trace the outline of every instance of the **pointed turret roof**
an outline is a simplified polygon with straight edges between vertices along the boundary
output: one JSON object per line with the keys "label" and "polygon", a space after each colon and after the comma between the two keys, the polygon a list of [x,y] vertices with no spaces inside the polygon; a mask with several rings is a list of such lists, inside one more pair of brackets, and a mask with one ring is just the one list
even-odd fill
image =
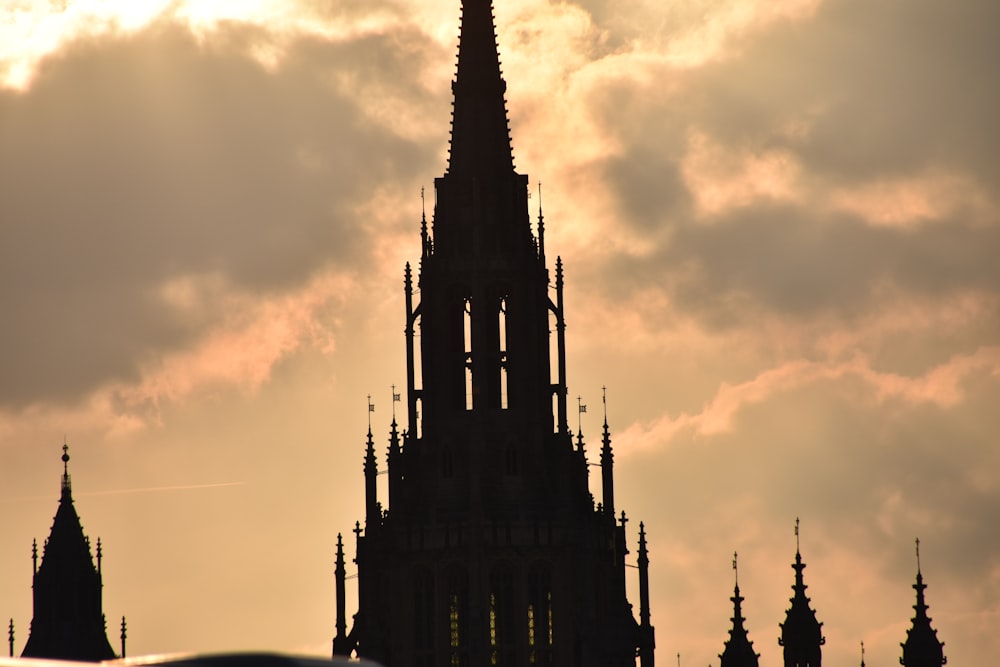
{"label": "pointed turret roof", "polygon": [[907,630],[907,640],[901,644],[903,652],[900,663],[906,667],[940,667],[948,662],[943,653],[943,643],[938,640],[936,630],[931,627],[931,619],[927,614],[928,607],[925,602],[924,591],[927,587],[923,582],[919,558],[919,538],[916,542],[917,554],[917,567],[916,582],[913,586],[916,592],[916,603],[913,607],[916,613],[912,620],[912,627]]}
{"label": "pointed turret roof", "polygon": [[460,37],[456,77],[452,84],[454,101],[448,173],[468,175],[478,179],[487,178],[497,173],[508,174],[513,172],[513,157],[505,99],[506,83],[502,77],[491,0],[463,0]]}
{"label": "pointed turret roof", "polygon": [[68,470],[68,446],[64,444],[62,460],[64,464],[59,505],[47,540],[44,545],[42,558],[33,578],[34,613],[29,637],[21,656],[93,661],[115,658],[114,653],[107,638],[102,605],[102,582],[99,568],[101,553],[98,543],[98,567],[94,563],[89,540],[84,532],[72,498],[71,480]]}
{"label": "pointed turret roof", "polygon": [[799,522],[796,518],[796,547],[795,562],[791,565],[795,571],[794,596],[790,599],[791,607],[787,610],[785,621],[780,624],[781,632],[779,643],[783,648],[784,662],[785,667],[821,667],[821,646],[826,643],[822,633],[822,623],[817,620],[815,611],[809,606],[810,600],[805,594],[807,587],[804,583],[803,572],[806,566],[802,561],[798,543],[799,535]]}
{"label": "pointed turret roof", "polygon": [[721,667],[758,667],[759,654],[754,651],[752,642],[748,637],[748,633],[744,625],[745,620],[742,614],[741,605],[744,599],[741,595],[738,583],[737,554],[733,554],[733,564],[734,572],[737,572],[733,597],[730,598],[734,605],[734,613],[731,619],[733,626],[729,632],[730,638],[725,643],[724,652],[719,656],[721,660]]}

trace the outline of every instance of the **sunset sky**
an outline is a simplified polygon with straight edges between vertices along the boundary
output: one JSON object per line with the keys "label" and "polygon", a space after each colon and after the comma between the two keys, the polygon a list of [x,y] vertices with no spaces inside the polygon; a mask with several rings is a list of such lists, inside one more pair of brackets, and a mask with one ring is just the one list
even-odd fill
{"label": "sunset sky", "polygon": [[[779,625],[790,602],[797,516],[808,591],[826,637],[825,666],[858,665],[863,640],[868,667],[896,665],[913,611],[917,536],[933,624],[954,667],[995,664],[1000,647],[1000,30],[1000,3],[991,0],[494,0],[517,170],[530,176],[534,219],[541,181],[548,255],[565,260],[569,392],[590,406],[581,423],[596,463],[604,385],[616,457],[616,505],[627,511],[632,545],[643,520],[650,542],[652,613],[660,665],[717,666],[732,616],[732,553],[738,551],[744,614],[763,667],[780,667]],[[74,496],[87,533],[104,544],[104,603],[113,647],[122,614],[129,619],[129,654],[252,649],[328,654],[334,629],[334,548],[340,531],[353,556],[352,526],[363,517],[362,463],[369,393],[383,470],[393,388],[405,385],[402,266],[418,258],[422,186],[431,212],[434,179],[445,171],[460,0],[0,0],[0,619],[14,618],[20,652],[31,618],[31,542],[46,538],[58,503],[63,440],[70,446]]]}

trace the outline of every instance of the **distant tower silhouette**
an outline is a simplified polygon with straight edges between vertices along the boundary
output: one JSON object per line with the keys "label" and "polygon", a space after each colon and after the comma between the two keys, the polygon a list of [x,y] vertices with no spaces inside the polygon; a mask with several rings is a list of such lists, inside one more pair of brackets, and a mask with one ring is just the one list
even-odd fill
{"label": "distant tower silhouette", "polygon": [[21,656],[88,661],[98,661],[116,657],[107,638],[105,620],[102,609],[101,544],[98,539],[96,568],[88,539],[85,535],[73,503],[68,465],[68,446],[64,444],[62,459],[64,463],[60,500],[48,539],[44,543],[41,564],[38,564],[37,543],[33,545],[33,616],[28,639]]}
{"label": "distant tower silhouette", "polygon": [[907,640],[901,644],[903,654],[900,660],[900,664],[906,667],[940,667],[948,662],[943,653],[943,643],[938,640],[936,631],[932,628],[930,623],[931,619],[927,614],[928,607],[924,599],[925,586],[920,567],[919,538],[916,543],[917,567],[916,583],[912,586],[916,591],[916,603],[913,607],[916,613],[912,620],[912,627],[907,630]]}
{"label": "distant tower silhouette", "polygon": [[[405,267],[406,427],[400,440],[394,416],[388,451],[388,509],[383,511],[376,498],[378,474],[370,430],[365,444],[366,517],[355,527],[359,609],[349,633],[338,602],[336,653],[358,652],[392,667],[572,665],[610,667],[633,666],[638,653],[644,667],[653,666],[653,637],[648,600],[648,556],[643,529],[639,554],[641,621],[637,623],[625,594],[626,516],[614,517],[611,437],[606,428],[601,456],[603,504],[597,509],[588,487],[588,464],[582,441],[575,447],[568,427],[563,266],[557,258],[553,286],[546,263],[541,210],[536,237],[532,232],[528,210],[528,177],[515,171],[490,0],[463,0],[448,168],[436,181],[432,230],[422,216],[418,305],[413,304],[414,287],[411,266]],[[337,587],[342,592],[345,578],[338,551]],[[553,354],[558,377],[550,377]]]}
{"label": "distant tower silhouette", "polygon": [[795,533],[796,537],[796,549],[795,562],[792,566],[796,573],[793,587],[794,595],[791,599],[791,607],[787,610],[785,622],[780,624],[781,632],[779,643],[783,648],[784,667],[821,667],[821,648],[825,641],[822,632],[822,623],[818,622],[815,611],[809,607],[810,600],[805,594],[806,587],[802,573],[806,565],[802,562],[799,546],[799,520],[796,519]]}
{"label": "distant tower silhouette", "polygon": [[759,654],[753,650],[753,642],[749,640],[747,631],[743,624],[745,620],[742,616],[741,604],[744,599],[741,595],[738,583],[737,554],[733,554],[733,566],[735,579],[734,596],[730,598],[734,605],[734,614],[732,618],[733,627],[729,632],[730,638],[725,644],[724,652],[719,656],[721,660],[721,667],[758,667]]}

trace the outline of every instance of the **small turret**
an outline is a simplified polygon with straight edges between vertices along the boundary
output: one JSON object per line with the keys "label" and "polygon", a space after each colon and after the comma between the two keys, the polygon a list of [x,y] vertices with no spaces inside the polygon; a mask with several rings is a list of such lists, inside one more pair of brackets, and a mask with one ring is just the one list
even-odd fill
{"label": "small turret", "polygon": [[731,619],[733,626],[729,632],[730,638],[725,643],[724,652],[719,656],[721,660],[721,667],[758,667],[759,654],[755,653],[753,646],[753,642],[748,639],[748,633],[744,625],[745,620],[742,615],[741,604],[744,600],[740,593],[738,582],[737,554],[733,553],[733,566],[735,582],[734,595],[730,598],[734,605],[734,613]]}
{"label": "small turret", "polygon": [[807,587],[804,583],[803,572],[806,566],[802,561],[799,546],[799,521],[796,517],[795,531],[796,541],[795,561],[792,566],[795,571],[794,595],[791,599],[791,607],[787,610],[785,622],[780,624],[781,632],[779,643],[783,648],[784,663],[785,667],[821,667],[821,647],[826,643],[822,633],[822,624],[817,620],[815,611],[809,607],[810,599],[804,594]]}
{"label": "small turret", "polygon": [[943,643],[938,640],[937,633],[930,624],[931,619],[927,614],[928,607],[925,602],[924,591],[927,587],[924,583],[920,567],[919,538],[916,542],[917,569],[916,582],[913,586],[916,592],[916,603],[913,607],[916,613],[912,620],[912,626],[907,632],[907,640],[901,644],[903,654],[900,660],[900,664],[906,667],[940,667],[948,662],[943,653]]}
{"label": "small turret", "polygon": [[114,658],[115,654],[107,638],[102,603],[102,581],[100,566],[103,553],[99,540],[97,552],[97,568],[92,555],[89,540],[85,535],[73,501],[70,475],[68,471],[68,446],[64,442],[62,460],[64,465],[59,505],[39,564],[37,542],[33,543],[33,616],[28,639],[21,656],[70,660],[97,661]]}

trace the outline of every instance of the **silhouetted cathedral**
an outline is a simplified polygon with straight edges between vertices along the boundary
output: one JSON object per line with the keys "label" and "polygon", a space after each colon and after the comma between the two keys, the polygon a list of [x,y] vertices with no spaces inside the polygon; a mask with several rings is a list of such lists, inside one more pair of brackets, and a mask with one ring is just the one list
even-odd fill
{"label": "silhouetted cathedral", "polygon": [[[535,236],[528,216],[528,177],[515,172],[490,0],[463,0],[448,170],[436,182],[432,229],[422,220],[418,304],[413,304],[413,280],[409,263],[405,272],[407,386],[405,431],[400,434],[394,417],[388,447],[388,508],[383,510],[376,497],[377,460],[370,428],[365,456],[366,512],[364,528],[356,526],[359,608],[349,634],[345,618],[343,548],[338,540],[338,615],[334,654],[358,653],[392,667],[516,665],[589,665],[607,667],[634,665],[638,652],[645,667],[653,666],[653,636],[648,603],[648,561],[643,530],[639,547],[640,621],[636,621],[625,593],[626,519],[615,517],[612,447],[606,417],[601,458],[603,504],[596,506],[588,488],[588,465],[581,436],[575,445],[568,427],[563,267],[557,258],[554,286],[547,267],[541,211]],[[551,377],[551,328],[555,329],[556,378]]]}
{"label": "silhouetted cathedral", "polygon": [[[37,543],[33,544],[32,555],[34,565],[33,584],[33,616],[28,640],[21,656],[89,661],[99,661],[116,657],[107,638],[105,620],[102,609],[101,542],[97,541],[95,566],[89,539],[84,532],[73,502],[68,464],[68,449],[64,444],[62,460],[64,464],[59,505],[48,537],[43,546],[42,557],[39,565]],[[13,642],[13,620],[10,631]]]}

